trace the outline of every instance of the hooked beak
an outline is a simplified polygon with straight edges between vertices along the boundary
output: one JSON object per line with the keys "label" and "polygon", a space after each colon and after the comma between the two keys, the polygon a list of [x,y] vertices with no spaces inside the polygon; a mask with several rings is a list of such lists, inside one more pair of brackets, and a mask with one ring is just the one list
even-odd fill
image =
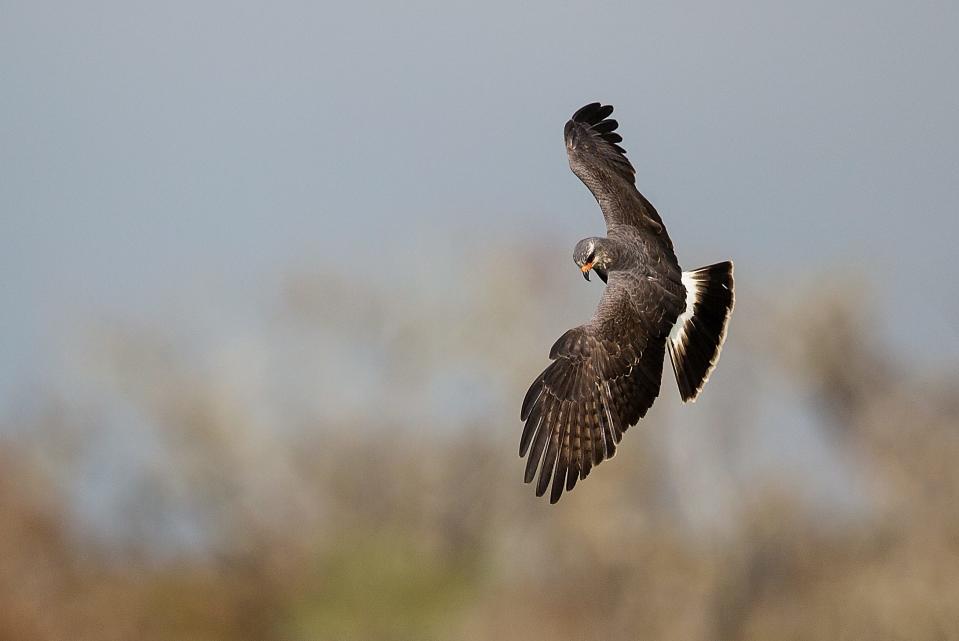
{"label": "hooked beak", "polygon": [[589,276],[589,272],[593,266],[593,262],[589,262],[581,266],[581,271],[583,274],[585,279],[588,281],[590,280]]}

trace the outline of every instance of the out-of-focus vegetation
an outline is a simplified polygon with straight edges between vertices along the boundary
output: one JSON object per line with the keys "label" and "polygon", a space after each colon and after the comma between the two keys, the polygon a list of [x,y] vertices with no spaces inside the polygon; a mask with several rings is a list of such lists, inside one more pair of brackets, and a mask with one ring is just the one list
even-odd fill
{"label": "out-of-focus vegetation", "polygon": [[[567,282],[496,256],[471,264],[471,288],[447,287],[442,296],[321,275],[293,277],[257,329],[228,336],[212,351],[168,328],[116,327],[96,333],[76,369],[80,392],[36,391],[12,406],[0,434],[0,640],[218,639],[525,639],[762,640],[959,639],[959,383],[957,376],[899,360],[879,339],[862,303],[836,290],[810,289],[787,302],[764,298],[739,275],[738,305],[724,357],[700,404],[680,409],[668,364],[661,399],[645,421],[628,432],[618,454],[553,508],[521,483],[518,407],[527,384],[543,365],[549,345],[570,320]],[[811,429],[818,447],[796,437]]]}

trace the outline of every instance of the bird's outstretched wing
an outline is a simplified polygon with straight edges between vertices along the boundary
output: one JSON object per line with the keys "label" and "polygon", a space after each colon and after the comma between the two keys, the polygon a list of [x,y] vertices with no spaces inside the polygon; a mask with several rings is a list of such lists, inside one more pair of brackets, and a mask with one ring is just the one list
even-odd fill
{"label": "bird's outstretched wing", "polygon": [[541,497],[552,482],[550,502],[558,501],[564,490],[571,490],[579,479],[584,479],[594,466],[613,456],[624,432],[646,414],[659,393],[668,333],[683,304],[679,295],[662,289],[654,280],[613,272],[594,317],[589,323],[570,330],[557,340],[550,352],[551,363],[533,382],[522,404],[521,418],[525,423],[519,447],[520,456],[528,456],[524,481],[532,482],[539,467],[536,495]]}
{"label": "bird's outstretched wing", "polygon": [[607,117],[613,113],[613,107],[596,102],[587,105],[576,111],[565,126],[564,133],[570,168],[590,190],[600,205],[610,233],[616,226],[627,225],[648,231],[661,238],[671,250],[671,243],[665,231],[661,218],[653,206],[635,187],[635,171],[620,144],[622,137],[614,131],[618,128],[618,121]]}

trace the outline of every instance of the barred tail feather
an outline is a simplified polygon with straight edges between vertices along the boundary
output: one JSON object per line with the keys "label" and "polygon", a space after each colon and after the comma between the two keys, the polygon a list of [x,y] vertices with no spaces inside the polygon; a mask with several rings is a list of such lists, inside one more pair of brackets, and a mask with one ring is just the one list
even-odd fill
{"label": "barred tail feather", "polygon": [[705,385],[719,358],[721,349],[726,336],[728,321],[734,306],[733,262],[727,261],[682,273],[682,281],[686,289],[686,309],[678,319],[669,336],[668,350],[683,402],[695,401]]}

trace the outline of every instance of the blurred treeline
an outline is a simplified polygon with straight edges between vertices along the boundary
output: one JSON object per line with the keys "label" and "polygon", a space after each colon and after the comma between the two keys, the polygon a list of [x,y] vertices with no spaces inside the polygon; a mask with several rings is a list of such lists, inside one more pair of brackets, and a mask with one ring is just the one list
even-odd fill
{"label": "blurred treeline", "polygon": [[699,404],[680,408],[668,363],[660,401],[644,422],[629,431],[617,455],[555,506],[534,497],[517,454],[519,402],[556,336],[588,311],[599,290],[570,306],[574,267],[565,281],[537,260],[519,269],[508,248],[491,257],[464,258],[467,287],[412,278],[407,285],[376,283],[324,271],[292,277],[244,331],[231,331],[226,314],[210,335],[182,333],[166,324],[112,323],[93,330],[73,363],[74,388],[33,389],[11,406],[0,432],[0,640],[173,639],[209,640],[640,639],[646,641],[959,639],[959,384],[955,372],[929,371],[883,344],[870,306],[851,294],[869,283],[793,288],[788,301],[764,294],[738,266],[738,304],[724,358]]}

